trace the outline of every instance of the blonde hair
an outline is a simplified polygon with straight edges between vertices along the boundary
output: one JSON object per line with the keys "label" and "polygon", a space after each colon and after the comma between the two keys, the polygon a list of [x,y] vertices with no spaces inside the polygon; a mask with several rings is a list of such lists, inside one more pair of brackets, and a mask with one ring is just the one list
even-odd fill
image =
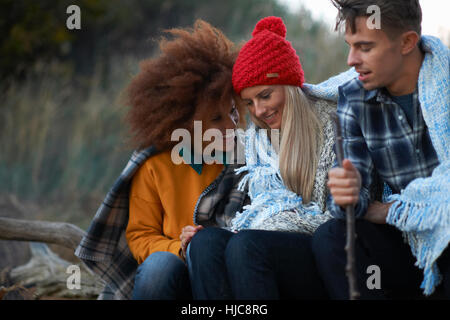
{"label": "blonde hair", "polygon": [[[322,124],[313,108],[312,103],[299,87],[289,86],[284,86],[285,94],[285,103],[282,116],[281,129],[281,139],[279,147],[279,160],[280,172],[284,183],[288,189],[302,196],[304,203],[310,203],[319,159],[320,147],[323,141]],[[251,115],[252,120],[260,127],[266,129],[270,132],[270,128],[264,123],[260,121]]]}

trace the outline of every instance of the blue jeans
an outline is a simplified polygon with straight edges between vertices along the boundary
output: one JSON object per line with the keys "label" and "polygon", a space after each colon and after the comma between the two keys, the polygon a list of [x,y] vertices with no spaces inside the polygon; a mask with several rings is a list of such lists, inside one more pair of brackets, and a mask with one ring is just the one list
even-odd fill
{"label": "blue jeans", "polygon": [[193,238],[190,244],[189,261],[189,272],[194,299],[253,299],[326,299],[327,297],[325,289],[317,272],[311,248],[311,236],[303,234],[273,231],[253,230],[245,230],[235,234],[226,230],[211,227],[199,231]]}
{"label": "blue jeans", "polygon": [[[360,294],[360,299],[415,299],[423,297],[420,289],[420,285],[423,279],[423,271],[415,266],[415,259],[408,244],[404,242],[401,231],[390,225],[384,224],[375,224],[363,219],[356,219],[355,224],[355,231],[356,235],[355,244],[355,273],[358,290]],[[348,282],[345,270],[347,258],[345,249],[346,239],[346,220],[331,219],[319,227],[313,236],[312,247],[320,275],[332,299],[341,300],[348,299]],[[444,279],[443,284],[439,289],[446,290],[447,299],[450,299],[450,249],[447,248],[437,262]],[[367,285],[368,278],[373,273],[366,271],[371,264],[380,267],[380,275],[381,289],[370,289]]]}
{"label": "blue jeans", "polygon": [[148,257],[138,268],[136,273],[132,299],[135,300],[177,300],[175,299],[185,300],[192,299],[191,289],[189,281],[188,271],[185,263],[177,256],[169,252],[162,251],[160,252],[155,252]]}

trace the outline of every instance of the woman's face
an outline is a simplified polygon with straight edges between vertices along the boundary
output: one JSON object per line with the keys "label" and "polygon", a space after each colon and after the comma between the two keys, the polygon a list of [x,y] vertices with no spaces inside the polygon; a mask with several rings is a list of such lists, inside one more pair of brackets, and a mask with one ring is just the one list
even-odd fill
{"label": "woman's face", "polygon": [[[234,101],[229,101],[231,102],[219,105],[214,109],[209,112],[204,112],[200,118],[196,119],[202,121],[202,130],[203,136],[208,129],[216,129],[220,131],[223,138],[223,149],[220,151],[229,151],[233,149],[234,145],[234,140],[235,136],[234,132],[239,121],[239,114]],[[205,148],[212,141],[203,141],[203,148]],[[234,131],[229,130],[230,129]]]}
{"label": "woman's face", "polygon": [[283,86],[279,85],[261,85],[257,86],[246,88],[241,91],[241,98],[251,114],[260,121],[264,123],[272,129],[281,129],[282,115],[285,103],[285,92]]}

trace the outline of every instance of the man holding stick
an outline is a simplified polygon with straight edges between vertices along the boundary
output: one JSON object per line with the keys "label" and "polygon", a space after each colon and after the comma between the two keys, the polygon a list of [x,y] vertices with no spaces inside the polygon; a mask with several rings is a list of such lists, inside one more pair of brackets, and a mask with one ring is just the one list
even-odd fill
{"label": "man holding stick", "polygon": [[[448,188],[450,124],[449,107],[449,51],[438,39],[431,37],[421,37],[421,8],[418,0],[332,0],[339,11],[337,27],[345,23],[345,39],[349,46],[348,65],[354,67],[360,76],[339,87],[338,114],[343,132],[344,160],[341,167],[330,170],[328,183],[333,199],[332,213],[336,218],[319,227],[313,238],[313,249],[320,274],[331,297],[335,299],[348,299],[349,293],[345,270],[346,254],[344,250],[346,236],[345,209],[348,205],[354,207],[356,240],[355,245],[356,275],[357,287],[362,299],[383,299],[391,297],[404,297],[406,293],[419,293],[421,281],[425,294],[431,294],[437,285],[443,283],[446,296],[450,299],[450,256],[448,242],[450,238],[449,199],[442,190]],[[377,180],[386,183],[394,194],[386,203],[376,202],[372,192]],[[381,286],[368,285],[370,266],[378,267]],[[368,7],[379,11],[381,20],[378,28]],[[425,186],[424,193],[430,192],[430,199],[419,199],[421,182]],[[428,202],[433,197],[438,200],[432,203]],[[418,198],[411,197],[415,190]]]}

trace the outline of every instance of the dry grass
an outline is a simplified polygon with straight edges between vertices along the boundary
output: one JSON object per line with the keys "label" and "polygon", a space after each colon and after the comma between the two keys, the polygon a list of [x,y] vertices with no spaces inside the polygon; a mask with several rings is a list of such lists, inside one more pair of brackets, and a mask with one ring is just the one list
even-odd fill
{"label": "dry grass", "polygon": [[86,227],[96,208],[127,160],[131,151],[124,143],[128,131],[122,119],[125,109],[119,98],[122,91],[132,74],[132,69],[137,67],[136,61],[124,59],[107,62],[110,67],[108,74],[102,64],[98,65],[92,77],[83,80],[72,78],[67,70],[57,64],[37,65],[34,74],[21,83],[12,85],[8,88],[1,91],[0,146],[0,193],[15,194],[21,201],[39,203],[45,212],[41,218],[55,218],[54,220],[74,222]]}

